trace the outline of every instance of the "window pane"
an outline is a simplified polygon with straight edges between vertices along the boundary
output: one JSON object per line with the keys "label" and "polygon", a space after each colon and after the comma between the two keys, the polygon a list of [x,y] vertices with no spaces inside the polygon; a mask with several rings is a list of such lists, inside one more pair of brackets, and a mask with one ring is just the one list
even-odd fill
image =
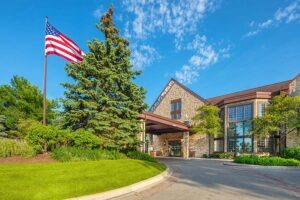
{"label": "window pane", "polygon": [[244,118],[245,120],[252,119],[253,115],[252,108],[252,104],[249,104],[244,106],[245,108],[245,117]]}
{"label": "window pane", "polygon": [[243,149],[244,152],[251,152],[252,150],[252,138],[248,137],[250,138],[244,138]]}
{"label": "window pane", "polygon": [[172,112],[176,109],[173,107],[175,107],[173,102],[172,104],[171,102],[171,112]]}
{"label": "window pane", "polygon": [[243,136],[243,122],[238,122],[240,123],[236,123],[236,135],[239,136]]}
{"label": "window pane", "polygon": [[265,113],[266,104],[264,103],[259,103],[258,106],[258,116],[260,117],[264,115]]}
{"label": "window pane", "polygon": [[181,108],[181,101],[178,101],[177,104],[177,110],[179,110],[180,112]]}
{"label": "window pane", "polygon": [[236,127],[235,123],[229,123],[228,134],[229,137],[235,136],[236,128]]}
{"label": "window pane", "polygon": [[235,150],[235,138],[228,138],[228,151],[230,152],[234,152]]}
{"label": "window pane", "polygon": [[237,138],[236,141],[236,152],[241,152],[243,148],[243,138]]}
{"label": "window pane", "polygon": [[243,120],[244,118],[244,106],[237,106],[236,109],[236,115],[237,119],[235,120]]}
{"label": "window pane", "polygon": [[252,127],[252,123],[250,121],[246,121],[245,123],[244,121],[244,135],[251,135]]}
{"label": "window pane", "polygon": [[231,107],[228,109],[229,115],[229,121],[235,121],[236,119],[236,108],[235,107]]}

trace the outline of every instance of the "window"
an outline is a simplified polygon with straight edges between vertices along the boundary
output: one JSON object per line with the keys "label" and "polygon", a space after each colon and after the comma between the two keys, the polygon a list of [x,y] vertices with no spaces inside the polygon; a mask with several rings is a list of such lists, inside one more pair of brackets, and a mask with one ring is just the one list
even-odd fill
{"label": "window", "polygon": [[246,105],[241,105],[229,107],[228,110],[229,115],[228,117],[229,121],[228,132],[227,130],[228,146],[228,151],[231,152],[252,152],[253,141],[251,132],[252,128],[252,124],[251,120],[253,117],[253,105],[251,104],[244,104]]}
{"label": "window", "polygon": [[272,147],[273,143],[272,145],[273,140],[271,139],[274,139],[270,137],[267,137],[263,138],[259,138],[257,142],[257,152],[261,153],[266,152],[272,153]]}
{"label": "window", "polygon": [[214,152],[223,152],[224,145],[224,141],[223,138],[214,138]]}
{"label": "window", "polygon": [[171,103],[171,119],[181,119],[181,99],[175,99],[177,100],[172,100]]}
{"label": "window", "polygon": [[258,106],[258,116],[260,117],[264,116],[267,104],[265,103],[259,103]]}

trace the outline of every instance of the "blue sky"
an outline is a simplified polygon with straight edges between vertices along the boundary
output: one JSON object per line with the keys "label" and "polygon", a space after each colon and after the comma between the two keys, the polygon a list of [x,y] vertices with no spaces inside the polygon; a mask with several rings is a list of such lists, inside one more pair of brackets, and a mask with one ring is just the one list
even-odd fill
{"label": "blue sky", "polygon": [[[104,13],[110,5],[114,5],[115,11],[114,19],[123,36],[127,37],[131,41],[132,57],[132,62],[135,68],[144,70],[142,74],[135,82],[147,89],[147,97],[146,101],[149,105],[153,102],[170,78],[174,77],[202,96],[207,98],[262,85],[290,79],[300,73],[300,0],[256,0],[246,1],[234,0],[230,1],[220,0],[193,0],[189,1],[181,0],[177,1],[149,0],[98,1],[94,0],[54,0],[48,1],[26,0],[1,1],[0,12],[1,17],[0,24],[0,84],[7,84],[13,75],[23,76],[42,89],[43,77],[44,26],[45,16],[49,16],[49,21],[59,30],[78,43],[84,51],[88,51],[86,42],[94,38],[103,39],[103,35],[95,27],[100,15]],[[63,98],[63,88],[60,83],[70,81],[64,69],[66,61],[62,58],[52,55],[48,59],[48,98]]]}

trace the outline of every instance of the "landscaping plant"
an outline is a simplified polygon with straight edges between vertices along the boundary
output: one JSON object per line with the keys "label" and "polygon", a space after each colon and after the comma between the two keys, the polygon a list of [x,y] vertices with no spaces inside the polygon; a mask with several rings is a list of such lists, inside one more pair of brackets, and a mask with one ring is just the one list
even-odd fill
{"label": "landscaping plant", "polygon": [[272,166],[300,166],[300,161],[293,159],[287,159],[279,157],[268,157],[264,156],[260,157],[255,155],[244,155],[242,156],[236,157],[234,160],[234,162],[238,163],[247,164],[259,165]]}
{"label": "landscaping plant", "polygon": [[296,147],[287,148],[283,150],[282,157],[287,158],[291,158],[295,159],[300,160],[300,146],[294,146]]}
{"label": "landscaping plant", "polygon": [[20,156],[29,157],[34,156],[35,154],[35,150],[24,141],[19,140],[7,139],[2,138],[1,140],[0,138],[0,157]]}

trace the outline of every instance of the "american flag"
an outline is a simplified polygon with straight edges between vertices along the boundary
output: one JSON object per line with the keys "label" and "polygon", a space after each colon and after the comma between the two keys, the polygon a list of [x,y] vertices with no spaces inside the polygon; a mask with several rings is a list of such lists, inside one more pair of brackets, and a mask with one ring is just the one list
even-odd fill
{"label": "american flag", "polygon": [[71,62],[75,62],[77,63],[82,61],[83,59],[84,52],[79,48],[77,44],[60,32],[49,23],[47,21],[46,26],[45,47],[45,55],[54,54],[55,54],[64,58]]}

